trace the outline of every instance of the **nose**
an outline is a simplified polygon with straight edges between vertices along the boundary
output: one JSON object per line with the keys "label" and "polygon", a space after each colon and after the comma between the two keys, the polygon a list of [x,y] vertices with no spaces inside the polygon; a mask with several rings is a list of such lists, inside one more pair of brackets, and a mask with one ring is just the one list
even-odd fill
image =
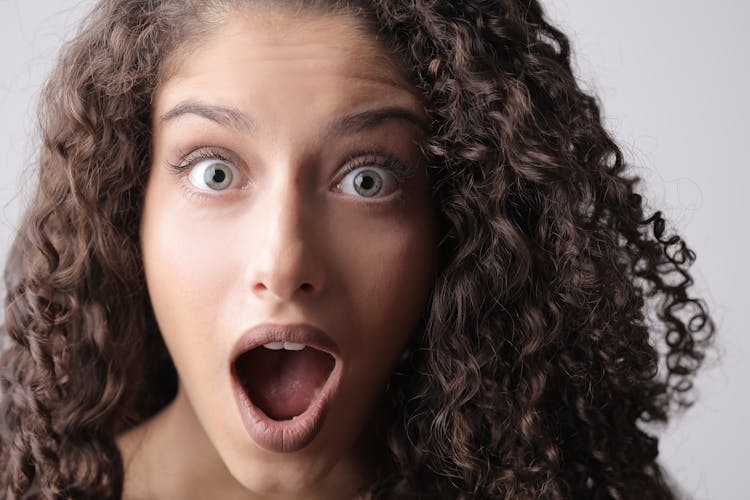
{"label": "nose", "polygon": [[256,297],[266,300],[289,301],[320,293],[323,289],[325,278],[323,265],[316,257],[315,249],[318,245],[312,222],[316,219],[314,210],[304,204],[301,194],[297,190],[286,186],[267,193],[258,200],[254,211],[252,228],[248,234],[254,248],[247,260],[249,268],[249,284],[252,292]]}

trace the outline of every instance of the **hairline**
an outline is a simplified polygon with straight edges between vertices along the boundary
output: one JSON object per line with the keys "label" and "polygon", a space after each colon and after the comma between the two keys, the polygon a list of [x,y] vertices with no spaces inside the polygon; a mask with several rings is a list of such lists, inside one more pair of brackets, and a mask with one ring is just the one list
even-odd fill
{"label": "hairline", "polygon": [[259,17],[270,14],[277,17],[285,16],[330,17],[346,19],[357,32],[371,39],[373,43],[387,54],[382,60],[399,74],[407,68],[400,68],[396,61],[397,57],[383,41],[376,28],[363,12],[362,8],[341,0],[326,1],[322,0],[286,0],[282,1],[264,0],[241,1],[235,0],[223,0],[211,3],[199,0],[193,4],[187,15],[181,15],[176,24],[176,33],[170,41],[170,45],[157,69],[156,85],[152,94],[152,100],[166,82],[177,74],[182,63],[220,28],[232,21],[231,14],[240,11],[251,17]]}

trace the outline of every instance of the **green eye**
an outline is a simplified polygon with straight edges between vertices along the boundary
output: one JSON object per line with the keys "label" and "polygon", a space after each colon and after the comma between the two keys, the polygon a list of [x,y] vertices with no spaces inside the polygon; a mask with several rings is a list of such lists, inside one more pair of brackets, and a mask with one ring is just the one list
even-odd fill
{"label": "green eye", "polygon": [[397,182],[393,175],[385,169],[369,167],[361,167],[350,171],[339,183],[337,187],[344,193],[366,198],[372,198],[386,196],[392,192],[397,188]]}
{"label": "green eye", "polygon": [[376,195],[381,191],[383,184],[383,179],[375,170],[361,170],[356,176],[354,180],[354,189],[361,195],[367,197],[372,197]]}
{"label": "green eye", "polygon": [[219,160],[212,159],[199,162],[192,168],[188,177],[193,185],[200,189],[218,191],[224,190],[232,186],[235,175],[232,167],[228,164]]}

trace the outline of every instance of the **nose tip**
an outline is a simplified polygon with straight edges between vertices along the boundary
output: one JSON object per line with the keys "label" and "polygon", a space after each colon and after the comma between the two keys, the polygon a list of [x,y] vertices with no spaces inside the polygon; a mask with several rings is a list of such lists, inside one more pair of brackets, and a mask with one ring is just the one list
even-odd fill
{"label": "nose tip", "polygon": [[254,295],[261,299],[274,299],[278,301],[288,301],[314,295],[321,292],[325,282],[322,263],[317,261],[316,256],[314,237],[306,231],[304,222],[294,217],[289,220],[275,221],[271,223],[271,228],[266,234],[265,238],[254,238],[257,251],[248,261],[251,271],[249,284]]}
{"label": "nose tip", "polygon": [[[269,180],[265,189],[258,189],[252,210],[248,210],[248,231],[243,232],[243,240],[247,242],[245,257],[248,273],[245,283],[249,286],[254,297],[264,300],[288,302],[321,293],[325,284],[325,267],[319,258],[325,255],[325,241],[320,231],[319,217],[297,178],[291,178],[280,173],[280,178]],[[278,171],[284,173],[290,169],[282,167]]]}

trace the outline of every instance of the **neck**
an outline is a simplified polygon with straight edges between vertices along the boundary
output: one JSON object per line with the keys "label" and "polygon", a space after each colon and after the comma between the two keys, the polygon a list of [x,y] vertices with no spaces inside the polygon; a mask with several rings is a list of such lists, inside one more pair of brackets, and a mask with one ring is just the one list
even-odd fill
{"label": "neck", "polygon": [[[200,424],[184,391],[181,387],[175,399],[158,414],[117,438],[123,458],[125,473],[123,491],[123,500],[182,498],[187,499],[220,498],[228,500],[253,500],[267,497],[248,490],[232,476]],[[343,463],[337,464],[315,490],[307,493],[299,492],[292,497],[296,500],[340,499],[351,499],[362,486],[371,483],[374,470],[366,461],[360,461],[357,467]],[[283,500],[283,497],[273,497],[277,500]],[[366,430],[362,436],[369,435]]]}

